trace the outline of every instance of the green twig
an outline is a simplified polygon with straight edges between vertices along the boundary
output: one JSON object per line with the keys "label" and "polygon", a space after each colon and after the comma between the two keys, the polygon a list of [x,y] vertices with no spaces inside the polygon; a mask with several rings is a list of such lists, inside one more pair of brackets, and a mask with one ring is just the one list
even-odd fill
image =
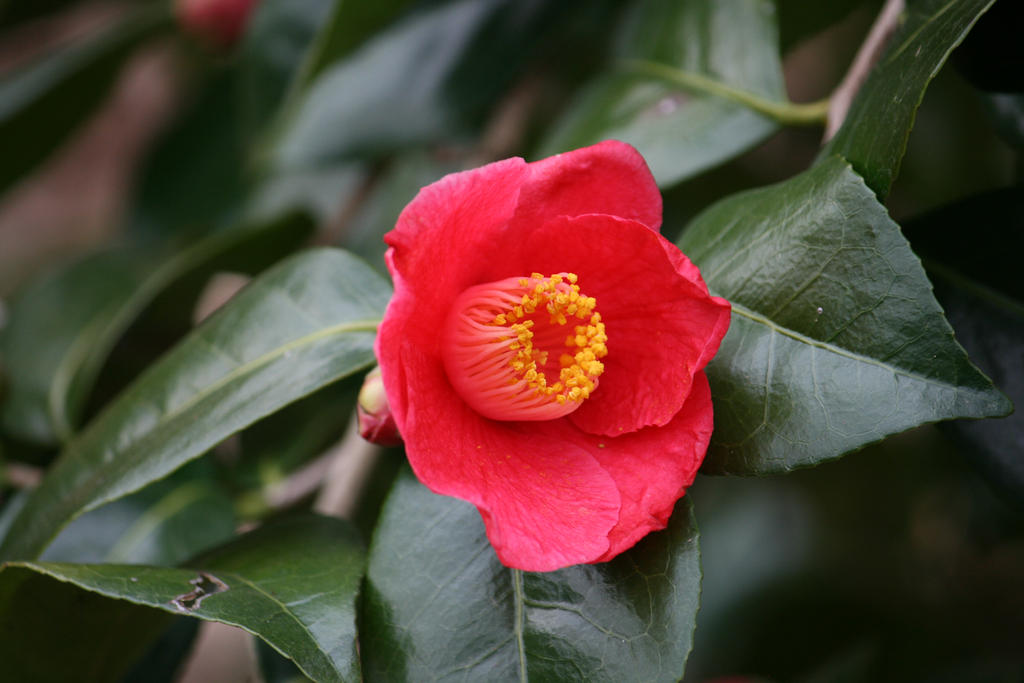
{"label": "green twig", "polygon": [[691,91],[708,94],[730,100],[771,118],[783,125],[824,125],[827,119],[829,99],[803,104],[773,101],[753,93],[735,88],[701,74],[678,69],[659,63],[643,60],[628,60],[623,63],[623,67],[630,72],[664,81]]}

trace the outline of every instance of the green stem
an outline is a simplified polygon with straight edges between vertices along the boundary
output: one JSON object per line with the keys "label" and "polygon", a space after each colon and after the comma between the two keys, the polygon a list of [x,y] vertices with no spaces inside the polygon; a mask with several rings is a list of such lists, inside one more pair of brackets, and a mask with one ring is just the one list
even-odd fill
{"label": "green stem", "polygon": [[623,67],[630,72],[664,81],[691,91],[709,94],[736,102],[773,119],[783,125],[823,125],[827,119],[829,104],[828,98],[815,102],[802,104],[769,100],[753,93],[735,88],[701,74],[678,69],[659,63],[643,60],[628,60],[623,63]]}

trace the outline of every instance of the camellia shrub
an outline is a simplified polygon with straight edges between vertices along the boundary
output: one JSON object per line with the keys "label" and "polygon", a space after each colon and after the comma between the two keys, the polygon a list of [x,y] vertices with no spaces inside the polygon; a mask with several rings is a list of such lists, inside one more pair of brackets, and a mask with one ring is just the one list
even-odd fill
{"label": "camellia shrub", "polygon": [[[383,0],[147,0],[130,3],[0,3],[0,677],[4,681],[438,681],[1016,681],[1024,670],[1024,424],[1012,409],[1024,395],[1024,292],[1018,264],[1024,227],[1024,16],[1013,0],[628,0]],[[129,170],[102,187],[116,199],[99,232],[79,215],[106,163]],[[126,90],[138,94],[137,106],[115,108]]]}

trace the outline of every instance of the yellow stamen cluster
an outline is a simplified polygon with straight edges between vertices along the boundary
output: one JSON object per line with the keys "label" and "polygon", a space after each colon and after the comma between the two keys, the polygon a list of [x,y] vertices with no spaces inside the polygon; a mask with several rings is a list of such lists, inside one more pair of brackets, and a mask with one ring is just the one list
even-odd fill
{"label": "yellow stamen cluster", "polygon": [[[607,355],[607,338],[600,314],[595,311],[596,299],[581,294],[575,273],[557,274],[546,277],[539,273],[533,273],[530,277],[519,279],[519,285],[526,290],[519,303],[493,319],[492,325],[507,327],[511,333],[508,349],[514,352],[509,363],[517,378],[524,380],[536,395],[552,397],[560,405],[568,401],[583,402],[596,387],[595,379],[604,371],[604,365],[599,360]],[[549,384],[543,368],[548,362],[548,352],[535,349],[534,330],[535,320],[528,318],[538,312],[548,313],[550,326],[568,326],[571,321],[580,321],[564,339],[565,352],[560,355],[560,368],[557,382]],[[509,383],[519,381],[514,377]]]}

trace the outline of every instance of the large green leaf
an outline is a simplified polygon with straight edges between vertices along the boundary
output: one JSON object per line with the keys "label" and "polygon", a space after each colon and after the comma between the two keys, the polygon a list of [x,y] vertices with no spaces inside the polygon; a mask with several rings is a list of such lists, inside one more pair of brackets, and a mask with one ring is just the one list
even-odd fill
{"label": "large green leaf", "polygon": [[386,270],[384,262],[384,256],[387,246],[383,239],[384,234],[393,229],[409,198],[415,196],[419,190],[447,174],[463,170],[458,160],[438,157],[422,150],[414,150],[395,158],[381,177],[366,200],[348,223],[339,245],[357,254],[382,271]]}
{"label": "large green leaf", "polygon": [[127,228],[147,236],[191,234],[233,226],[240,222],[245,201],[253,183],[252,169],[247,166],[247,150],[240,122],[243,116],[237,92],[242,75],[240,69],[220,68],[201,73],[190,86],[193,92],[186,98],[176,119],[151,147],[134,183],[132,202]]}
{"label": "large green leaf", "polygon": [[174,566],[231,538],[235,533],[236,520],[233,502],[212,476],[214,469],[209,461],[196,461],[170,476],[131,495],[83,514],[63,529],[42,555],[42,561],[87,563],[102,562]]}
{"label": "large green leaf", "polygon": [[57,148],[79,123],[97,107],[120,72],[125,58],[143,42],[171,25],[169,8],[157,4],[134,10],[124,19],[102,33],[67,46],[21,69],[15,70],[0,80],[0,139],[3,150],[3,158],[0,164],[0,194]]}
{"label": "large green leaf", "polygon": [[9,323],[0,336],[0,351],[11,364],[8,373],[8,391],[0,407],[0,423],[8,433],[36,443],[52,445],[58,441],[58,434],[69,435],[74,418],[68,414],[77,412],[85,391],[72,392],[73,384],[87,389],[112,341],[109,336],[123,327],[116,324],[118,315],[137,293],[137,288],[145,276],[145,266],[135,254],[125,250],[114,250],[90,256],[47,274],[28,284],[12,302]]}
{"label": "large green leaf", "polygon": [[[0,574],[0,619],[5,635],[0,644],[6,674],[13,680],[112,680],[101,676],[81,676],[62,659],[66,650],[86,661],[76,662],[85,672],[111,664],[100,657],[109,656],[123,665],[125,656],[115,648],[122,638],[98,640],[84,628],[77,611],[72,619],[54,619],[54,614],[65,614],[77,602],[94,608],[82,621],[99,622],[102,633],[115,615],[126,645],[136,650],[143,634],[152,635],[152,625],[163,626],[168,618],[160,611],[234,625],[253,633],[292,660],[312,679],[323,682],[358,680],[359,666],[355,642],[356,600],[366,558],[357,534],[342,520],[320,517],[296,517],[261,528],[187,564],[189,569],[133,565],[46,563],[8,563]],[[50,639],[63,631],[73,632],[59,641]],[[39,611],[40,600],[53,609]]]}
{"label": "large green leaf", "polygon": [[310,51],[325,23],[338,5],[343,6],[349,4],[343,0],[264,0],[255,7],[240,50],[239,75],[239,104],[237,110],[250,140],[255,139],[261,129],[274,115],[297,80]]}
{"label": "large green leaf", "polygon": [[[0,628],[5,636],[0,639],[0,655],[3,659],[4,680],[49,683],[72,681],[84,683],[106,683],[119,680],[169,625],[175,619],[171,615],[121,601],[113,601],[100,595],[85,592],[72,585],[25,567],[3,565],[0,569]],[[125,576],[125,583],[130,582],[130,576]]]}
{"label": "large green leaf", "polygon": [[707,77],[774,101],[786,101],[773,3],[767,0],[648,0],[636,4],[622,26],[612,72],[601,76],[589,86],[542,147],[542,156],[592,144],[604,139],[617,139],[630,143],[643,154],[660,186],[667,187],[720,163],[757,144],[777,129],[777,123],[733,101],[705,94],[691,93],[644,75],[622,71],[622,60],[643,59]]}
{"label": "large green leaf", "polygon": [[250,225],[211,236],[167,257],[163,250],[150,247],[130,247],[100,253],[49,274],[29,285],[12,303],[9,323],[0,335],[0,352],[10,365],[7,396],[0,406],[0,424],[11,434],[46,446],[70,439],[77,427],[86,401],[102,365],[116,341],[153,298],[186,274],[200,275],[222,269],[256,273],[306,240],[313,229],[306,216],[291,214],[266,223]]}
{"label": "large green leaf", "polygon": [[304,86],[333,63],[346,56],[394,19],[398,14],[411,4],[411,0],[380,0],[370,3],[354,2],[350,0],[335,0],[333,9],[327,21],[307,55],[297,79],[296,87]]}
{"label": "large green leaf", "polygon": [[284,406],[372,363],[375,331],[390,293],[386,282],[362,262],[342,251],[323,249],[296,255],[263,274],[148,370],[75,439],[70,443],[22,510],[0,548],[0,557],[11,559],[35,558],[63,526],[84,512],[139,489],[163,477],[233,433]]}
{"label": "large green leaf", "polygon": [[824,149],[820,158],[827,162],[832,154],[839,154],[846,158],[880,197],[887,196],[899,169],[916,113],[929,83],[938,72],[951,52],[965,37],[973,24],[995,0],[919,0],[910,3],[903,21],[854,100],[841,128]]}
{"label": "large green leaf", "polygon": [[[238,77],[238,101],[234,104],[244,125],[246,139],[251,143],[246,162],[264,160],[278,137],[303,105],[308,87],[321,72],[345,57],[370,38],[408,4],[408,0],[366,3],[341,0],[276,0],[259,4],[246,36]],[[279,211],[283,208],[302,207],[324,221],[333,219],[365,181],[366,171],[360,163],[344,159],[337,164],[279,172],[266,166],[249,196],[248,209],[250,215]]]}
{"label": "large green leaf", "polygon": [[287,113],[265,153],[270,167],[290,171],[331,164],[354,157],[382,155],[409,145],[457,139],[478,128],[491,105],[505,93],[505,89],[561,19],[568,15],[572,4],[517,0],[451,0],[421,5],[319,74]]}
{"label": "large green leaf", "polygon": [[889,435],[924,423],[951,418],[1003,415],[1011,405],[973,365],[954,339],[917,257],[869,188],[841,159],[833,158],[782,184],[745,193],[716,204],[696,219],[683,235],[680,246],[700,267],[711,288],[733,303],[732,325],[717,356],[708,367],[715,403],[715,432],[704,469],[708,472],[750,474],[784,471],[836,457]]}
{"label": "large green leaf", "polygon": [[360,649],[367,680],[432,680],[451,679],[490,681],[676,681],[681,678],[690,648],[700,591],[700,568],[697,532],[687,498],[678,504],[668,529],[643,539],[635,548],[608,563],[576,566],[550,573],[527,573],[502,567],[489,544],[479,515],[471,504],[431,493],[406,470],[399,478],[387,502],[372,545],[361,616]]}

